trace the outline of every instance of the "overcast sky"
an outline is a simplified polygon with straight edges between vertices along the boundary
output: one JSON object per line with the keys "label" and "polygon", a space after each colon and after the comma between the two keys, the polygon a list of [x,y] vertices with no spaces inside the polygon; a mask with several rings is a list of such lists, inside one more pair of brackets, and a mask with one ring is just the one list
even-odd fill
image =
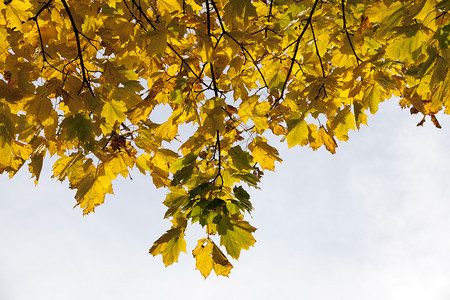
{"label": "overcast sky", "polygon": [[277,165],[275,173],[267,172],[259,190],[251,190],[251,199],[255,208],[251,224],[257,227],[255,247],[243,252],[239,261],[232,261],[234,267],[229,278],[212,275],[205,281],[196,268],[191,252],[203,232],[196,225],[188,230],[188,254],[181,253],[180,262],[165,268],[160,257],[153,257],[147,253],[153,242],[170,227],[167,220],[163,222],[165,190],[155,190],[150,179],[134,171],[133,180],[121,179],[114,182],[115,195],[109,195],[104,205],[98,207],[95,213],[83,217],[80,208],[73,209],[74,193],[65,185],[50,179],[51,166],[48,162],[36,188],[24,167],[13,180],[0,175],[0,299],[10,300],[95,299],[157,299],[161,297],[189,299],[236,299],[377,300],[381,299],[398,300],[450,300],[450,154],[450,119],[443,116],[439,117],[443,130],[436,129],[429,120],[421,127],[415,127],[421,116],[410,116],[408,111],[402,111],[393,101],[381,105],[378,114],[369,117],[369,125],[352,134],[348,142],[339,144],[336,156],[322,150],[314,152],[308,148],[296,147],[288,150],[284,144],[279,147],[284,162]]}

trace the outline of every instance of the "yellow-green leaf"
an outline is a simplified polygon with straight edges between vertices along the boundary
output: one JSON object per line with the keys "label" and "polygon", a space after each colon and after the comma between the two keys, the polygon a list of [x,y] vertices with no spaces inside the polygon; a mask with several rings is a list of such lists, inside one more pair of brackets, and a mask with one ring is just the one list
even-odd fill
{"label": "yellow-green leaf", "polygon": [[276,161],[280,162],[283,160],[279,156],[278,150],[268,144],[266,139],[259,137],[258,136],[250,146],[250,150],[252,151],[252,155],[255,161],[259,163],[263,169],[274,170],[275,166],[274,162]]}
{"label": "yellow-green leaf", "polygon": [[176,227],[169,230],[156,241],[149,251],[149,253],[155,256],[161,253],[163,261],[166,266],[170,265],[178,261],[179,256],[180,252],[186,252],[186,243],[184,237],[184,230],[178,227]]}
{"label": "yellow-green leaf", "polygon": [[365,102],[368,103],[369,108],[371,113],[374,114],[378,111],[378,107],[379,103],[383,101],[384,99],[376,83],[374,83],[366,92],[365,98]]}
{"label": "yellow-green leaf", "polygon": [[196,267],[205,278],[208,277],[212,270],[214,269],[216,275],[228,276],[231,271],[233,267],[226,257],[217,245],[209,238],[199,240],[196,247],[193,251],[193,255],[196,260]]}
{"label": "yellow-green leaf", "polygon": [[308,141],[308,125],[306,121],[302,120],[301,120],[291,128],[289,129],[288,127],[288,132],[286,136],[286,137],[289,149],[290,148],[296,145],[298,145],[302,146],[307,145]]}
{"label": "yellow-green leaf", "polygon": [[106,123],[113,127],[116,122],[121,123],[125,120],[125,114],[126,108],[125,104],[121,101],[117,100],[112,100],[105,103],[102,110],[102,115],[105,119]]}
{"label": "yellow-green leaf", "polygon": [[256,241],[252,234],[256,229],[247,222],[242,220],[235,221],[228,218],[223,217],[220,221],[218,229],[221,237],[220,242],[221,245],[225,246],[227,252],[232,258],[237,259],[239,258],[242,249],[248,250],[250,246],[253,246]]}
{"label": "yellow-green leaf", "polygon": [[148,55],[151,56],[164,54],[165,50],[167,46],[167,36],[165,31],[163,30],[157,29],[151,31],[144,35],[147,44],[146,45],[146,50]]}

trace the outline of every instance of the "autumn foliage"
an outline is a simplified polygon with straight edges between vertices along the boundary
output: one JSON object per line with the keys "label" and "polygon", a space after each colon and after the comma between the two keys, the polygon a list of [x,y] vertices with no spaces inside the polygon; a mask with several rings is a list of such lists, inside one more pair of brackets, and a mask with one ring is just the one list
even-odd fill
{"label": "autumn foliage", "polygon": [[[266,170],[274,171],[275,162],[281,162],[277,149],[268,143],[267,133],[277,136],[289,146],[307,146],[315,150],[323,146],[334,154],[339,141],[347,141],[349,132],[366,123],[367,115],[376,113],[380,102],[395,96],[401,106],[424,116],[420,124],[429,118],[438,128],[437,112],[450,113],[449,38],[449,1],[269,0],[7,0],[0,2],[0,156],[0,173],[7,172],[11,178],[25,164],[38,183],[45,155],[57,157],[52,176],[61,181],[68,181],[75,192],[76,203],[86,215],[104,202],[106,194],[113,194],[112,182],[119,174],[126,178],[133,167],[151,177],[155,186],[167,188],[165,219],[170,219],[173,226],[153,244],[149,253],[161,256],[165,265],[177,262],[180,252],[186,252],[185,234],[188,224],[199,223],[207,232],[192,252],[198,269],[206,278],[213,269],[216,274],[228,276],[232,268],[229,258],[238,259],[242,250],[254,245],[253,228],[244,218],[253,208],[247,188],[256,186]],[[160,106],[168,107],[172,112],[162,124],[154,122]],[[179,134],[182,124],[192,132],[190,136]]]}

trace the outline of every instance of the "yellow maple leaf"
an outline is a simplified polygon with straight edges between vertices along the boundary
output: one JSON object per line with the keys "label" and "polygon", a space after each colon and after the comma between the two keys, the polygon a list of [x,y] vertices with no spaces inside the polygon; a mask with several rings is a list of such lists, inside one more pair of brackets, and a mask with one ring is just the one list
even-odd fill
{"label": "yellow maple leaf", "polygon": [[146,41],[146,46],[145,48],[148,55],[151,56],[159,55],[164,54],[165,51],[167,46],[167,35],[165,31],[160,29],[155,29],[145,34],[144,37]]}
{"label": "yellow maple leaf", "polygon": [[158,7],[161,13],[161,14],[166,15],[164,14],[169,14],[182,11],[182,4],[180,0],[158,0]]}
{"label": "yellow maple leaf", "polygon": [[355,130],[355,120],[354,116],[351,112],[350,110],[351,106],[349,105],[345,107],[345,108],[338,112],[338,113],[330,123],[330,131],[332,131],[339,140],[343,141],[347,141],[348,139],[348,131],[351,129]]}
{"label": "yellow maple leaf", "polygon": [[33,7],[32,6],[29,0],[23,0],[21,1],[12,1],[7,5],[6,6],[6,18],[11,27],[15,27],[19,29],[22,27],[22,22],[24,22],[28,20],[29,16],[28,10]]}
{"label": "yellow maple leaf", "polygon": [[305,120],[301,120],[289,130],[286,136],[286,137],[289,149],[290,148],[296,145],[305,146],[308,142],[308,125],[306,121]]}
{"label": "yellow maple leaf", "polygon": [[186,243],[184,237],[184,229],[176,227],[169,230],[156,241],[148,252],[154,256],[160,254],[162,255],[163,261],[166,266],[170,265],[178,261],[179,256],[180,252],[186,252]]}
{"label": "yellow maple leaf", "polygon": [[279,156],[277,149],[273,147],[268,144],[266,138],[257,137],[249,147],[252,152],[252,155],[255,161],[258,162],[263,169],[274,170],[275,166],[274,162],[276,161],[280,162],[283,160]]}
{"label": "yellow maple leaf", "polygon": [[322,125],[319,129],[319,133],[322,140],[327,150],[334,154],[336,153],[336,150],[334,150],[338,147],[334,139],[326,130]]}
{"label": "yellow maple leaf", "polygon": [[125,119],[125,114],[126,108],[125,104],[121,101],[117,100],[113,100],[106,102],[103,107],[101,114],[105,119],[106,123],[111,126],[114,126],[115,122],[122,123]]}
{"label": "yellow maple leaf", "polygon": [[231,271],[233,267],[226,257],[220,249],[212,240],[208,238],[204,238],[199,240],[195,249],[192,251],[193,255],[196,260],[196,267],[205,278],[208,277],[212,270],[214,269],[216,275],[228,276]]}

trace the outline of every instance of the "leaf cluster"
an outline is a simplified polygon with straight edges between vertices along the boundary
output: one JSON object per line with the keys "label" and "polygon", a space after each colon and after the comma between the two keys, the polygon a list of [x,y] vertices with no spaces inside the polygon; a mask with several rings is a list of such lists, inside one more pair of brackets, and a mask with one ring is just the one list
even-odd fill
{"label": "leaf cluster", "polygon": [[[367,115],[377,113],[380,102],[395,96],[402,107],[422,116],[421,126],[428,117],[438,128],[437,112],[450,113],[449,38],[449,0],[413,1],[389,0],[366,1],[324,0],[50,0],[41,1],[13,0],[0,2],[0,173],[7,172],[11,178],[26,163],[37,184],[46,154],[58,157],[53,167],[53,178],[68,182],[75,193],[76,204],[87,214],[105,201],[105,195],[113,193],[112,181],[120,175],[126,178],[133,167],[151,177],[155,186],[168,189],[165,218],[172,220],[172,227],[154,243],[150,250],[153,255],[161,255],[166,266],[176,262],[181,252],[186,252],[185,232],[189,224],[198,223],[205,229],[206,235],[193,251],[197,268],[206,278],[213,269],[216,274],[228,276],[232,267],[228,257],[238,259],[242,250],[254,245],[254,229],[244,218],[253,208],[246,187],[257,187],[265,171],[275,169],[275,162],[282,161],[276,148],[269,144],[268,135],[276,136],[290,146],[307,146],[314,150],[322,147],[334,154],[339,142],[348,140],[348,133],[367,123]],[[162,123],[158,123],[160,107],[167,107],[171,112]],[[181,128],[188,128],[194,133],[184,138]]]}

